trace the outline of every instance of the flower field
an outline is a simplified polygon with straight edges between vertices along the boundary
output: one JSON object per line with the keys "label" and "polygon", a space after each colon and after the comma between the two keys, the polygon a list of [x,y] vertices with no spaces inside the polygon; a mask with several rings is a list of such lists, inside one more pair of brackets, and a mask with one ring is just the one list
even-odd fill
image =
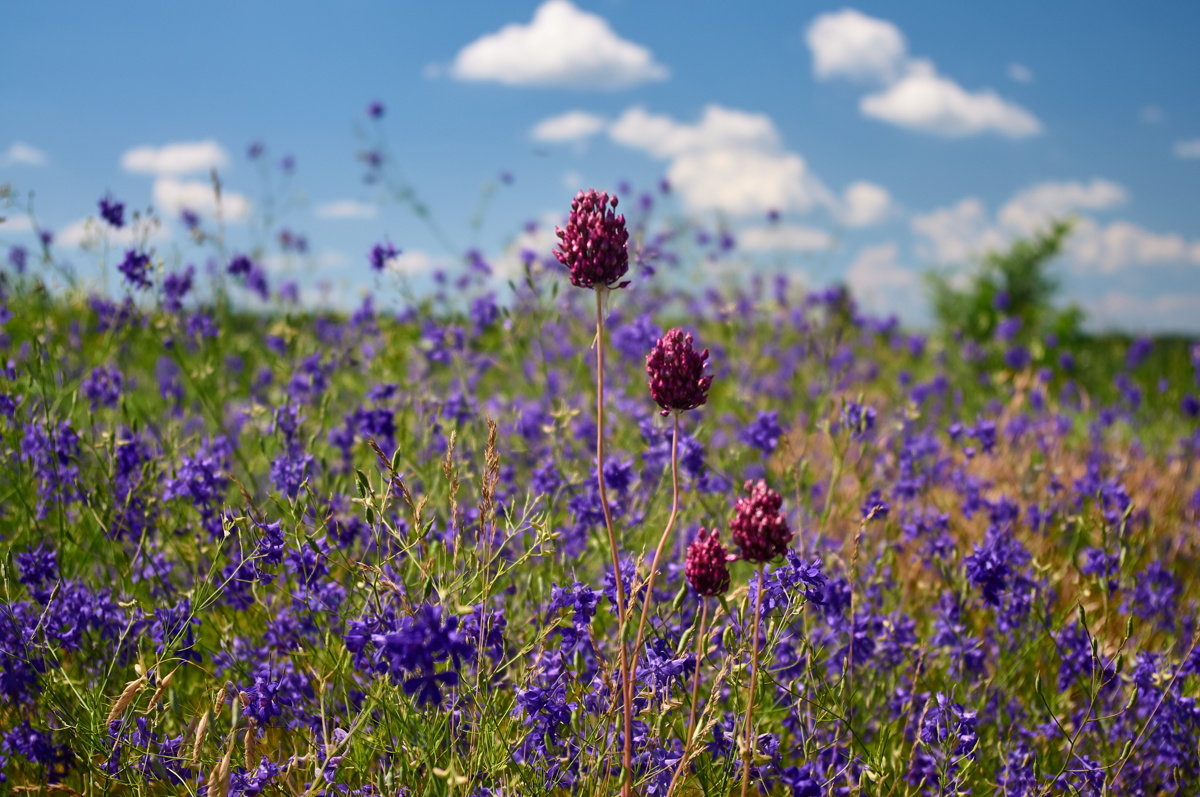
{"label": "flower field", "polygon": [[[500,288],[483,256],[469,256],[432,297],[406,299],[384,278],[353,314],[306,310],[261,267],[262,251],[232,252],[208,221],[189,219],[198,269],[140,244],[109,252],[110,293],[47,287],[58,263],[52,243],[12,249],[0,275],[0,792],[43,794],[351,795],[1156,794],[1200,792],[1200,536],[1200,348],[1186,341],[1053,334],[1014,314],[975,338],[945,328],[920,333],[863,313],[843,288],[811,292],[780,272],[707,288],[699,278],[713,254],[737,247],[716,232],[652,225],[653,191],[640,203],[586,191],[562,217],[556,248],[523,253],[521,272]],[[131,224],[116,199],[103,199],[98,225]],[[382,242],[357,267],[382,271],[397,251]]]}

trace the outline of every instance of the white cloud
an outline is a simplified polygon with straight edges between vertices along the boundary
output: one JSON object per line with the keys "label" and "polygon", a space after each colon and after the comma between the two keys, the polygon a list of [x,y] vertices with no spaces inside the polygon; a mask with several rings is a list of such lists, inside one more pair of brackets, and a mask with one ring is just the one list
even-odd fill
{"label": "white cloud", "polygon": [[842,222],[851,227],[864,227],[876,224],[884,220],[892,211],[891,197],[888,191],[881,186],[865,181],[856,181],[848,186],[843,192],[841,214]]}
{"label": "white cloud", "polygon": [[[1107,210],[1126,201],[1129,195],[1122,186],[1107,180],[1094,179],[1089,182],[1067,181],[1036,184],[1015,194],[993,219],[979,199],[970,196],[956,204],[914,216],[910,223],[919,240],[918,254],[939,263],[962,262],[1007,246],[1018,236],[1025,236],[1042,227],[1051,219],[1064,217],[1078,210]],[[1200,239],[1190,240],[1179,234],[1154,232],[1126,220],[1116,220],[1104,225],[1091,216],[1075,214],[1075,224],[1064,244],[1064,258],[1075,271],[1107,274],[1138,266],[1200,265]]]}
{"label": "white cloud", "polygon": [[[520,277],[524,272],[523,252],[530,251],[535,253],[538,259],[552,258],[551,254],[559,242],[554,230],[556,224],[561,224],[562,218],[554,214],[544,214],[536,226],[531,229],[524,229],[507,244],[499,254],[488,261],[493,267],[495,280],[499,282]],[[579,184],[577,180],[575,187]]]}
{"label": "white cloud", "polygon": [[33,224],[29,216],[22,215],[20,216],[6,216],[0,220],[0,234],[12,234],[30,232],[33,230]]}
{"label": "white cloud", "polygon": [[164,241],[169,237],[167,230],[157,221],[143,217],[120,228],[115,228],[94,218],[78,219],[55,233],[55,243],[68,247],[86,247],[98,244],[103,241],[113,247],[130,247],[144,243],[152,243]]}
{"label": "white cloud", "polygon": [[127,150],[121,157],[121,165],[126,171],[150,174],[158,176],[177,176],[224,167],[229,161],[228,153],[214,139],[194,142],[179,142],[167,144],[161,147],[141,146]]}
{"label": "white cloud", "polygon": [[[902,127],[950,137],[995,133],[1013,138],[1032,136],[1042,132],[1042,125],[1032,113],[989,90],[968,91],[952,79],[938,73],[932,60],[908,56],[904,34],[891,22],[865,15],[853,9],[818,16],[807,31],[807,41],[813,56],[815,74],[822,79],[838,77],[881,84],[883,88],[860,99],[859,107],[862,114]],[[1028,68],[1012,65],[1024,70],[1020,74],[1033,77]]]}
{"label": "white cloud", "polygon": [[1034,73],[1029,67],[1023,64],[1014,62],[1009,64],[1006,69],[1006,73],[1010,79],[1016,82],[1024,84],[1032,83],[1034,79]]}
{"label": "white cloud", "polygon": [[657,63],[648,48],[620,38],[602,17],[580,10],[566,0],[547,0],[536,10],[529,24],[509,24],[468,44],[458,53],[450,67],[450,74],[459,80],[501,83],[510,86],[567,87],[581,89],[614,90],[666,79],[670,73],[667,68]]}
{"label": "white cloud", "polygon": [[619,143],[646,151],[655,157],[668,158],[708,150],[727,148],[741,148],[761,150],[776,150],[781,148],[781,138],[771,118],[764,114],[752,113],[710,104],[703,111],[700,121],[693,125],[675,121],[669,117],[652,115],[639,107],[630,108],[610,126],[609,135]]}
{"label": "white cloud", "polygon": [[834,244],[833,236],[821,229],[796,224],[777,224],[768,226],[759,226],[742,229],[737,234],[737,239],[741,248],[748,251],[792,251],[809,252],[830,249]]}
{"label": "white cloud", "polygon": [[991,132],[1012,138],[1034,136],[1042,131],[1041,123],[1030,113],[1016,104],[1004,100],[990,90],[968,92],[952,80],[938,74],[931,61],[917,60],[910,63],[904,76],[884,90],[861,98],[860,109],[863,114],[899,126],[949,137],[962,137]]}
{"label": "white cloud", "polygon": [[440,265],[444,265],[427,253],[419,250],[404,251],[386,261],[385,269],[392,273],[403,276],[418,276],[432,271]]}
{"label": "white cloud", "polygon": [[1146,297],[1120,292],[1110,292],[1086,306],[1089,316],[1089,325],[1096,328],[1115,327],[1126,329],[1133,327],[1157,332],[1174,331],[1196,332],[1199,328],[1196,308],[1200,306],[1200,293],[1172,293]]}
{"label": "white cloud", "polygon": [[696,124],[681,123],[669,117],[653,115],[640,108],[629,108],[608,130],[614,141],[670,161],[666,175],[687,206],[694,211],[713,210],[741,215],[765,212],[771,210],[805,212],[819,205],[831,207],[836,203],[829,191],[811,171],[802,157],[783,148],[778,132],[769,116],[709,105]]}
{"label": "white cloud", "polygon": [[323,203],[315,207],[314,213],[318,218],[329,219],[370,219],[375,218],[378,209],[376,205],[349,199],[344,199]]}
{"label": "white cloud", "polygon": [[1042,227],[1052,220],[1064,218],[1077,210],[1105,210],[1126,202],[1129,194],[1124,187],[1112,181],[1101,179],[1094,179],[1089,182],[1068,181],[1039,183],[1016,194],[1001,208],[998,217],[1001,224],[1023,234],[1029,234]]}
{"label": "white cloud", "polygon": [[544,119],[534,126],[530,134],[534,140],[546,142],[562,142],[573,141],[589,137],[601,131],[605,125],[605,120],[597,115],[581,111],[572,111]]}
{"label": "white cloud", "polygon": [[339,268],[345,266],[349,263],[349,258],[343,253],[339,251],[326,249],[319,253],[318,258],[318,263],[324,268]]}
{"label": "white cloud", "polygon": [[[161,177],[155,180],[153,187],[153,195],[154,203],[160,212],[168,216],[176,216],[184,209],[210,216],[215,216],[218,208],[217,198],[212,184],[207,181],[182,181],[167,177]],[[251,211],[251,204],[245,196],[222,188],[220,200],[220,209],[225,221],[239,221],[245,219]]]}
{"label": "white cloud", "polygon": [[898,248],[895,243],[887,243],[862,249],[852,262],[846,274],[846,281],[854,297],[873,310],[911,315],[921,300],[919,275],[914,271],[900,265],[897,260]]}
{"label": "white cloud", "polygon": [[1173,150],[1176,157],[1189,159],[1194,158],[1200,158],[1200,137],[1194,139],[1177,141],[1174,146]]}
{"label": "white cloud", "polygon": [[712,210],[742,215],[761,213],[774,209],[806,212],[816,205],[827,202],[827,191],[812,173],[801,156],[788,152],[777,153],[743,149],[713,149],[684,155],[674,159],[667,171],[668,178],[690,209],[697,211]]}
{"label": "white cloud", "polygon": [[865,15],[853,9],[819,15],[806,30],[806,40],[812,53],[814,74],[821,79],[840,77],[888,83],[895,78],[906,56],[907,46],[902,32],[892,23]]}
{"label": "white cloud", "polygon": [[1103,273],[1112,273],[1133,266],[1186,264],[1200,265],[1200,240],[1190,241],[1176,233],[1157,233],[1125,220],[1118,220],[1102,226],[1090,218],[1083,218],[1077,225],[1067,243],[1067,253],[1079,271],[1097,270]]}
{"label": "white cloud", "polygon": [[992,225],[989,215],[983,204],[978,198],[968,197],[954,205],[937,209],[928,213],[915,215],[910,222],[914,233],[925,240],[918,248],[918,252],[924,257],[938,263],[960,263],[1004,244],[1005,236]]}
{"label": "white cloud", "polygon": [[33,166],[41,166],[47,164],[49,159],[45,152],[24,142],[16,141],[9,146],[0,156],[0,167],[4,167],[17,164]]}

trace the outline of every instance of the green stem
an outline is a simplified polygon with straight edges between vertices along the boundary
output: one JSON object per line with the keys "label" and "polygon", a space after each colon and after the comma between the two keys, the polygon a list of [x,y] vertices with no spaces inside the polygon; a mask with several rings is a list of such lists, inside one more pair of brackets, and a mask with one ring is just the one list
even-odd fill
{"label": "green stem", "polygon": [[650,607],[653,597],[653,588],[662,554],[677,518],[680,494],[679,485],[677,448],[679,432],[679,411],[673,412],[673,425],[671,451],[671,467],[673,494],[671,511],[666,525],[655,550],[645,587],[645,593],[634,643],[630,656],[630,672],[635,674],[640,649],[642,644]]}
{"label": "green stem", "polygon": [[631,792],[632,760],[632,716],[631,683],[627,648],[625,643],[626,613],[627,602],[622,577],[617,540],[607,499],[604,471],[604,331],[601,289],[597,288],[595,293],[596,299],[596,371],[597,403],[596,407],[597,427],[596,452],[598,490],[610,546],[617,602],[618,636],[620,647],[620,665],[623,711],[622,796],[628,797]]}
{"label": "green stem", "polygon": [[753,743],[753,710],[757,685],[759,646],[759,627],[764,586],[764,565],[760,563],[758,569],[758,584],[752,626],[751,624],[752,644],[751,673],[744,732],[743,767],[742,776],[741,797],[746,797],[748,791],[751,759],[754,755],[755,747]]}
{"label": "green stem", "polygon": [[700,665],[706,651],[705,638],[708,613],[709,607],[708,602],[702,595],[701,600],[702,609],[697,634],[695,654],[695,665],[691,688],[691,702],[687,730],[684,738],[685,746],[683,755],[669,785],[666,797],[672,797],[678,781],[688,763],[693,743],[693,735],[695,731],[695,721],[698,703],[700,679]]}

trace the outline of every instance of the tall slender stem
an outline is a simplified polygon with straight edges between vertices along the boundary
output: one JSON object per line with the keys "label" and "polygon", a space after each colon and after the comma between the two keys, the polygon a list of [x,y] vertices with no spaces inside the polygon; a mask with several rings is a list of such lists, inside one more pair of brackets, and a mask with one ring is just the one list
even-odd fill
{"label": "tall slender stem", "polygon": [[755,753],[755,747],[752,742],[753,724],[753,713],[757,684],[759,648],[759,626],[764,585],[764,565],[760,563],[758,570],[758,586],[751,629],[752,639],[751,677],[748,696],[744,734],[743,764],[741,797],[746,797],[748,790],[751,760]]}
{"label": "tall slender stem", "polygon": [[674,792],[677,783],[689,760],[692,747],[699,693],[701,663],[707,651],[706,638],[709,604],[707,599],[701,596],[701,614],[696,638],[695,663],[691,688],[691,702],[687,729],[684,739],[684,752],[668,786],[666,797],[670,797]]}
{"label": "tall slender stem", "polygon": [[630,656],[630,670],[635,676],[638,658],[643,640],[650,607],[653,597],[653,588],[662,554],[669,539],[678,514],[680,492],[679,487],[677,450],[679,433],[679,411],[672,413],[673,417],[671,452],[671,467],[673,492],[671,512],[654,554],[645,586],[645,593],[634,643]]}
{"label": "tall slender stem", "polygon": [[597,422],[596,461],[598,490],[610,546],[617,602],[618,630],[623,711],[622,796],[628,797],[631,790],[632,762],[632,706],[628,654],[625,637],[627,603],[622,577],[617,540],[608,503],[604,474],[604,331],[601,288],[595,290],[596,300],[596,389],[597,395],[596,414]]}

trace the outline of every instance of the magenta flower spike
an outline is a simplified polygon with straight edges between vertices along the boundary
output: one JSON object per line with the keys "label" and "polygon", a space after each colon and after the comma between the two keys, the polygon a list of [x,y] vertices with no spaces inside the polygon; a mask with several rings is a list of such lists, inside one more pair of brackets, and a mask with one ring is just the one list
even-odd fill
{"label": "magenta flower spike", "polygon": [[738,498],[735,507],[735,516],[731,524],[732,537],[739,549],[743,560],[755,563],[768,562],[785,553],[793,536],[781,511],[782,498],[779,493],[767,487],[766,482],[760,479],[756,482],[747,481],[743,488],[748,495]]}
{"label": "magenta flower spike", "polygon": [[674,411],[690,410],[705,404],[713,377],[704,373],[709,355],[708,348],[698,352],[693,346],[693,336],[678,328],[673,328],[660,338],[647,356],[646,365],[651,395],[662,409],[661,414],[665,416]]}
{"label": "magenta flower spike", "polygon": [[628,236],[624,216],[615,212],[618,202],[617,197],[590,189],[578,193],[573,201],[566,228],[555,228],[559,243],[554,252],[556,258],[569,269],[571,284],[583,288],[622,288],[630,283],[622,280],[628,270]]}
{"label": "magenta flower spike", "polygon": [[685,562],[685,575],[689,583],[698,594],[704,597],[710,597],[723,594],[729,589],[730,579],[728,563],[734,559],[719,539],[719,533],[715,530],[709,532],[701,527],[696,538],[688,547]]}

